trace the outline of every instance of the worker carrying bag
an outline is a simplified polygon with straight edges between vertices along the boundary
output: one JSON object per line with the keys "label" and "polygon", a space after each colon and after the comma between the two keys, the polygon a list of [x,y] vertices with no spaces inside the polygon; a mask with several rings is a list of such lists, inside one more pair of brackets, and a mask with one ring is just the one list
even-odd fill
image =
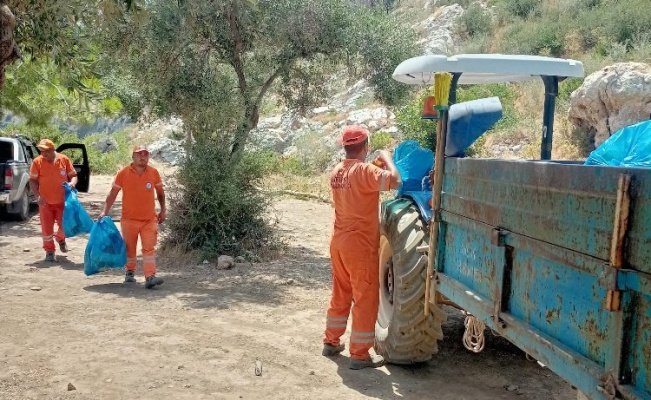
{"label": "worker carrying bag", "polygon": [[123,269],[127,260],[125,243],[120,233],[110,217],[106,216],[94,223],[90,235],[86,248],[84,258],[84,273],[88,276],[92,275],[107,269]]}
{"label": "worker carrying bag", "polygon": [[62,219],[63,231],[66,237],[73,237],[82,234],[90,233],[93,225],[93,221],[81,204],[77,197],[76,190],[71,187],[66,181],[63,184],[65,192],[64,197],[65,201]]}

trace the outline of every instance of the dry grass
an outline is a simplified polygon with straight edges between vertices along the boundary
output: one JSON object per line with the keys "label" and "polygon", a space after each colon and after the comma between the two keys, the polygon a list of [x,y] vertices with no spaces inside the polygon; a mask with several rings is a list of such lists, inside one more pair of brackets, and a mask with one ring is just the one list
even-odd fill
{"label": "dry grass", "polygon": [[[263,186],[263,190],[276,195],[318,199],[325,202],[330,202],[329,173],[323,173],[318,175],[309,177],[291,174],[273,175],[268,177]],[[302,194],[308,196],[301,196]]]}

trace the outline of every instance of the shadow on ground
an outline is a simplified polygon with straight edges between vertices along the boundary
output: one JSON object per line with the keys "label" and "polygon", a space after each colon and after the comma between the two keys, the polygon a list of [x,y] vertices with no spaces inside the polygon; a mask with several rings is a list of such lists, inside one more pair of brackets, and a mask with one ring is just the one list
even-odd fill
{"label": "shadow on ground", "polygon": [[[123,284],[122,271],[109,271],[101,273],[115,275],[115,283],[88,284],[84,289],[92,292],[133,298],[152,299],[169,296],[175,296],[191,308],[204,309],[209,308],[226,309],[240,303],[263,304],[272,307],[282,305],[289,301],[287,297],[292,288],[299,287],[306,289],[327,289],[331,286],[330,259],[307,248],[301,246],[288,249],[285,255],[280,259],[264,263],[238,263],[233,269],[221,270],[211,263],[189,264],[166,259],[164,253],[159,256],[158,276],[163,277],[166,283],[151,290],[145,290],[143,275],[137,275],[138,284]],[[140,261],[138,274],[142,274]]]}

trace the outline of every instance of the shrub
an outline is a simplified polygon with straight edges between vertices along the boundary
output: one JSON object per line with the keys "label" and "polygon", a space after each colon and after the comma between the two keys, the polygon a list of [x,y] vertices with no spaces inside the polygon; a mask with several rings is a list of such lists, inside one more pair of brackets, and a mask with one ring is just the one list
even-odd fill
{"label": "shrub", "polygon": [[259,153],[253,154],[245,153],[241,161],[235,164],[231,164],[228,146],[212,145],[196,145],[191,148],[188,156],[182,164],[176,176],[176,186],[170,193],[169,234],[165,237],[164,245],[168,246],[200,251],[204,257],[213,258],[223,254],[234,255],[245,255],[250,258],[264,256],[267,251],[277,249],[280,243],[273,229],[272,224],[265,219],[271,202],[270,198],[259,189],[269,165],[269,158],[259,157]]}
{"label": "shrub", "polygon": [[421,119],[424,98],[429,94],[424,89],[412,97],[412,100],[398,110],[396,114],[396,124],[401,132],[401,139],[406,140],[415,140],[423,147],[431,149],[435,149],[436,135],[436,121],[425,120]]}
{"label": "shrub", "polygon": [[380,131],[371,135],[370,140],[370,151],[372,152],[378,150],[387,148],[393,141],[393,139],[390,133],[384,131]]}
{"label": "shrub", "polygon": [[491,31],[492,23],[492,17],[486,10],[477,4],[472,4],[457,21],[457,29],[471,38],[488,35]]}
{"label": "shrub", "polygon": [[501,4],[502,6],[510,15],[525,19],[531,16],[537,16],[541,13],[542,0],[504,0]]}

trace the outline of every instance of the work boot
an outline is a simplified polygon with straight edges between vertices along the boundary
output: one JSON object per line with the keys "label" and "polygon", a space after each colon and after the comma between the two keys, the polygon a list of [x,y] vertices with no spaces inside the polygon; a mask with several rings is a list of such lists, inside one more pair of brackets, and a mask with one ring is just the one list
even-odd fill
{"label": "work boot", "polygon": [[62,253],[66,253],[69,251],[67,247],[67,244],[65,240],[61,241],[57,241],[59,248]]}
{"label": "work boot", "polygon": [[328,344],[324,344],[323,350],[322,351],[322,355],[328,357],[334,356],[339,354],[345,349],[345,345],[344,344],[340,344],[336,346],[335,346]]}
{"label": "work boot", "polygon": [[154,275],[152,275],[147,278],[146,279],[145,286],[147,289],[151,289],[155,286],[163,284],[164,280],[161,278]]}
{"label": "work boot", "polygon": [[127,283],[135,283],[136,281],[134,271],[126,271],[125,275],[125,279],[124,282]]}
{"label": "work boot", "polygon": [[369,355],[368,359],[351,359],[350,362],[349,368],[353,370],[358,370],[369,367],[373,368],[382,367],[385,363],[384,358],[380,355]]}
{"label": "work boot", "polygon": [[54,262],[56,261],[55,256],[55,252],[46,252],[45,261],[48,262]]}

